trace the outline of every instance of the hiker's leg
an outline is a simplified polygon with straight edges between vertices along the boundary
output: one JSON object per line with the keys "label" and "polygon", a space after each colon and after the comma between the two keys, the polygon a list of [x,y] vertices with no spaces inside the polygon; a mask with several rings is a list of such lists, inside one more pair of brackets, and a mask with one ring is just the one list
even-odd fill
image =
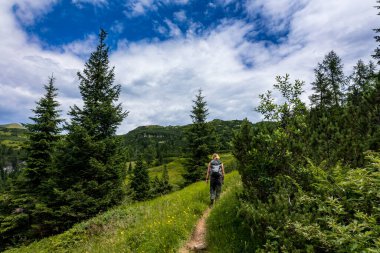
{"label": "hiker's leg", "polygon": [[210,184],[210,199],[212,203],[213,201],[214,200],[216,196],[215,182],[216,181],[211,179]]}
{"label": "hiker's leg", "polygon": [[215,198],[216,200],[219,199],[221,192],[221,186],[222,188],[221,183],[220,181],[216,186],[215,189]]}

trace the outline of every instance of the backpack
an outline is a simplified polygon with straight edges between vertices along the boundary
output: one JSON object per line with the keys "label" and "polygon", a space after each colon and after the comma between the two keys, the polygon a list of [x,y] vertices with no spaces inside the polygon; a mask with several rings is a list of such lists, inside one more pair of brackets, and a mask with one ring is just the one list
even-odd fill
{"label": "backpack", "polygon": [[218,178],[220,178],[222,175],[222,165],[221,167],[222,163],[220,161],[216,160],[212,160],[210,164],[210,167],[211,177]]}

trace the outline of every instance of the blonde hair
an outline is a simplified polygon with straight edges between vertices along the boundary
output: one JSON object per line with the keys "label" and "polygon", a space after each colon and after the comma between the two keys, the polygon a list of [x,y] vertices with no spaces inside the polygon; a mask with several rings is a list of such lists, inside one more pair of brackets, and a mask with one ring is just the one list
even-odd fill
{"label": "blonde hair", "polygon": [[212,156],[212,159],[220,159],[219,155],[216,153],[215,152]]}

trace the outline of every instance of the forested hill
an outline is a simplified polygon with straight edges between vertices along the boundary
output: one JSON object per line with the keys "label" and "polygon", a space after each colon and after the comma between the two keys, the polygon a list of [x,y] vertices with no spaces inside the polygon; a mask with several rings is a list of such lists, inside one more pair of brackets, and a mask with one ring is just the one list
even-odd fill
{"label": "forested hill", "polygon": [[[191,125],[177,126],[165,126],[152,125],[148,126],[140,126],[133,130],[122,136],[125,144],[129,149],[132,157],[138,152],[141,152],[153,154],[156,156],[170,157],[168,156],[178,156],[185,151],[186,143],[186,131]],[[242,122],[241,120],[232,120],[226,121],[215,119],[209,122],[212,127],[216,130],[217,140],[220,146],[220,151],[228,151],[232,148],[230,143],[232,139],[234,131],[239,129]]]}
{"label": "forested hill", "polygon": [[[175,126],[167,126],[152,125],[148,126],[141,126],[125,134],[119,136],[122,141],[122,145],[126,147],[128,151],[129,160],[135,159],[137,154],[142,153],[147,161],[152,166],[155,160],[156,165],[163,164],[166,157],[176,157],[181,156],[187,152],[186,147],[187,147],[186,132],[191,125]],[[0,125],[0,147],[1,155],[0,164],[1,168],[13,164],[14,169],[23,159],[23,150],[20,148],[27,139],[26,135],[27,131],[22,125],[15,123]],[[219,152],[227,152],[231,150],[231,142],[234,132],[239,129],[242,122],[241,120],[231,120],[227,121],[215,119],[209,122],[209,123],[215,130],[219,147]]]}

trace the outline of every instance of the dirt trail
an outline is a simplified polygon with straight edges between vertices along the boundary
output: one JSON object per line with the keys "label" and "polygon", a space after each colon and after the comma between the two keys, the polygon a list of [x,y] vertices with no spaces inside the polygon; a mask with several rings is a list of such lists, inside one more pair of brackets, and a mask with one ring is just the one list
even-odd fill
{"label": "dirt trail", "polygon": [[211,208],[207,208],[200,219],[199,219],[195,229],[190,239],[179,251],[179,253],[202,252],[206,252],[207,247],[206,242],[206,220],[210,213]]}

